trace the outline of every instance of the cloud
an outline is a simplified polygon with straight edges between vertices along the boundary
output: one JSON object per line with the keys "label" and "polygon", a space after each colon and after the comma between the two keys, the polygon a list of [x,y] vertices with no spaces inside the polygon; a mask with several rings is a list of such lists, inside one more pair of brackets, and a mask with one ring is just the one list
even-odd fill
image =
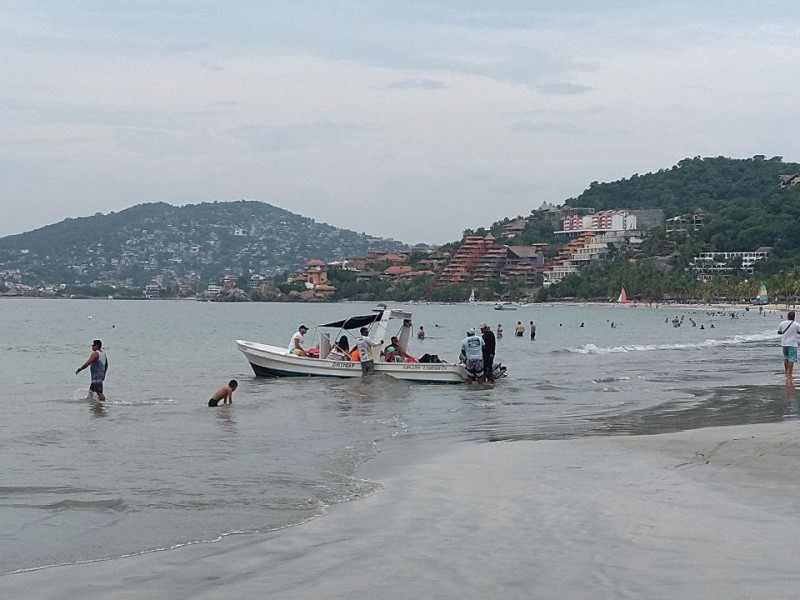
{"label": "cloud", "polygon": [[511,124],[510,129],[515,132],[524,133],[566,134],[574,135],[582,132],[582,130],[574,124],[569,122],[546,121],[542,120],[538,121],[521,120]]}
{"label": "cloud", "polygon": [[[739,3],[734,11],[726,1],[652,3],[641,0],[538,0],[533,4],[510,0],[395,0],[317,2],[232,0],[223,6],[210,0],[114,3],[74,0],[68,3],[0,2],[0,81],[0,174],[4,191],[0,236],[69,216],[112,210],[155,199],[178,203],[253,197],[340,226],[410,241],[450,242],[464,230],[579,194],[591,180],[606,181],[669,166],[685,156],[710,155],[800,157],[800,142],[787,124],[800,118],[800,80],[787,76],[800,58],[794,1]],[[387,220],[385,213],[358,209],[373,204],[403,208]]]}
{"label": "cloud", "polygon": [[391,82],[387,85],[387,89],[411,89],[434,90],[438,90],[445,89],[446,85],[442,81],[420,78],[415,78],[411,79],[404,79]]}
{"label": "cloud", "polygon": [[184,156],[198,152],[201,146],[195,136],[179,132],[163,131],[140,128],[117,128],[115,136],[119,147],[124,150],[136,153],[152,158],[173,155],[179,155]]}
{"label": "cloud", "polygon": [[363,131],[364,127],[351,123],[339,123],[323,120],[313,123],[272,126],[257,126],[253,125],[234,128],[230,133],[238,139],[244,142],[252,149],[259,152],[280,152],[298,150],[353,138]]}
{"label": "cloud", "polygon": [[545,95],[568,96],[584,94],[592,90],[592,87],[576,83],[566,82],[560,82],[562,83],[538,84],[534,86],[537,91]]}

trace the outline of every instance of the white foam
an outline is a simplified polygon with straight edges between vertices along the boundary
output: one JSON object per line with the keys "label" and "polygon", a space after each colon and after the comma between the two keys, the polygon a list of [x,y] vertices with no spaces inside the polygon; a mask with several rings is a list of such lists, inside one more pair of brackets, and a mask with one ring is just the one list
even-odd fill
{"label": "white foam", "polygon": [[753,342],[774,341],[776,336],[772,333],[737,335],[730,338],[716,339],[707,339],[699,342],[668,344],[636,344],[607,347],[599,347],[594,344],[586,344],[578,348],[567,348],[568,352],[584,354],[601,354],[624,353],[642,351],[655,351],[676,350],[706,348],[744,344]]}

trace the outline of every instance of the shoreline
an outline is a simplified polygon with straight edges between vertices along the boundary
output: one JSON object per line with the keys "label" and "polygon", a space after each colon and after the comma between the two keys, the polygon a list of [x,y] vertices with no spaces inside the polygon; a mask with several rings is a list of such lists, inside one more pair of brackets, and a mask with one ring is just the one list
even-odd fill
{"label": "shoreline", "polygon": [[[795,597],[798,581],[793,547],[800,532],[800,445],[797,419],[776,423],[708,428],[656,435],[490,443],[458,443],[445,453],[393,469],[379,481],[383,489],[365,498],[332,507],[327,515],[298,526],[258,536],[233,536],[219,542],[94,563],[64,566],[3,576],[0,583],[9,598],[72,599],[103,596],[124,599],[251,597],[292,598],[393,598],[426,597],[499,598],[540,597],[615,598],[623,596],[657,598],[694,597],[717,598]],[[380,457],[357,475],[367,477],[384,469]]]}

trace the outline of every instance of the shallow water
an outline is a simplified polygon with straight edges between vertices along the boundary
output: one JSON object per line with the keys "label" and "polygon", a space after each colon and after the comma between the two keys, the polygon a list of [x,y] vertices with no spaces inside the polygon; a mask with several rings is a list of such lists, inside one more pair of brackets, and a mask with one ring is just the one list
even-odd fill
{"label": "shallow water", "polygon": [[[0,558],[0,573],[51,565],[103,559],[290,526],[323,514],[328,506],[370,495],[379,484],[359,478],[359,466],[388,449],[395,464],[447,450],[456,442],[543,439],[664,432],[708,426],[775,421],[798,415],[793,396],[784,391],[777,325],[781,315],[739,311],[740,318],[665,308],[630,307],[532,306],[504,312],[480,305],[413,305],[414,326],[424,325],[429,337],[408,349],[413,354],[434,353],[453,360],[467,327],[502,322],[507,336],[498,341],[498,359],[508,366],[509,377],[493,387],[409,384],[379,377],[368,380],[256,379],[233,342],[239,338],[283,345],[302,321],[310,325],[372,310],[367,304],[225,304],[163,301],[0,300],[0,376],[6,385],[7,404],[0,427],[5,475],[0,491],[0,523],[5,551]],[[88,374],[73,375],[89,353],[92,338],[102,338],[110,363],[104,407],[87,400]],[[240,380],[233,407],[207,408],[209,394],[232,378]],[[537,341],[509,335],[517,321],[537,323]],[[664,320],[686,314],[683,327],[675,328]]]}

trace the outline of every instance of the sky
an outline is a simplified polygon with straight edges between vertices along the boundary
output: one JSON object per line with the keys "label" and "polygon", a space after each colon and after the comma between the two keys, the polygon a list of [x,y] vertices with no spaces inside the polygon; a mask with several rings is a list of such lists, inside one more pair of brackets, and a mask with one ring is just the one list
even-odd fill
{"label": "sky", "polygon": [[176,205],[218,201],[259,200],[332,225],[408,243],[442,243],[459,240],[463,232],[579,195],[593,181],[610,181],[669,167],[690,156],[778,157],[800,162],[800,4],[795,0],[657,2],[652,0],[326,1],[72,1],[2,0],[0,14],[0,238],[71,218],[121,210],[137,204],[161,201]]}

